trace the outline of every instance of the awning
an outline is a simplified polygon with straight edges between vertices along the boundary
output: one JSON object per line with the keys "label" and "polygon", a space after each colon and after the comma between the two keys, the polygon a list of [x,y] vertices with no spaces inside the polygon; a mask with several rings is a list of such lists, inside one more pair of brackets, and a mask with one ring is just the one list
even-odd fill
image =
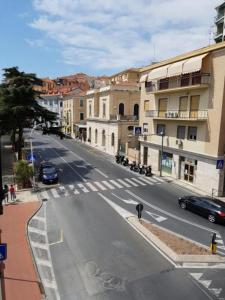
{"label": "awning", "polygon": [[169,66],[167,76],[168,77],[178,76],[182,74],[183,70],[183,66],[186,61],[187,63],[187,60],[181,60],[183,61],[179,61],[174,63],[170,65]]}
{"label": "awning", "polygon": [[145,82],[147,79],[148,74],[143,74],[145,75],[141,75],[140,80],[140,82]]}
{"label": "awning", "polygon": [[208,53],[205,54],[193,57],[189,59],[185,62],[183,66],[183,70],[182,73],[185,74],[199,71],[200,69],[201,71],[202,63],[202,59],[208,55]]}
{"label": "awning", "polygon": [[151,71],[150,72],[148,76],[148,81],[150,81],[156,79],[166,78],[167,77],[167,73],[169,65],[168,65],[154,69]]}

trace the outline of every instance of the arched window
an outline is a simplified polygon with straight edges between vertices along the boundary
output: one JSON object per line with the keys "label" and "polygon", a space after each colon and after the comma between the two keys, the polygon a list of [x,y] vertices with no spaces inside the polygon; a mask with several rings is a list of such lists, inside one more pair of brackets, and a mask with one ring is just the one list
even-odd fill
{"label": "arched window", "polygon": [[91,127],[89,127],[89,132],[88,141],[91,142]]}
{"label": "arched window", "polygon": [[95,144],[97,144],[98,138],[98,132],[96,128],[95,130]]}
{"label": "arched window", "polygon": [[133,115],[136,116],[137,121],[139,118],[139,105],[137,104],[134,105],[134,110]]}
{"label": "arched window", "polygon": [[111,138],[111,146],[114,146],[115,142],[115,137],[114,133],[112,133]]}
{"label": "arched window", "polygon": [[121,103],[119,105],[119,115],[122,115],[123,117],[124,113],[124,105],[125,104]]}
{"label": "arched window", "polygon": [[102,133],[102,146],[105,146],[105,141],[106,137],[105,134],[105,130],[103,130]]}
{"label": "arched window", "polygon": [[89,105],[89,117],[91,117],[92,113],[92,107],[90,103]]}

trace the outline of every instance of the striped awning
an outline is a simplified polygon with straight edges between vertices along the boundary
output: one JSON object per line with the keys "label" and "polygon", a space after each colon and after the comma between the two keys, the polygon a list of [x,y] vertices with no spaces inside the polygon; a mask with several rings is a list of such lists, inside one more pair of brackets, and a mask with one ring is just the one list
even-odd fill
{"label": "striped awning", "polygon": [[200,71],[202,66],[202,62],[203,58],[207,56],[209,54],[207,53],[205,54],[193,57],[189,59],[184,63],[183,68],[182,74],[184,74]]}
{"label": "striped awning", "polygon": [[182,74],[183,70],[183,66],[186,61],[187,63],[187,60],[181,60],[183,61],[179,61],[169,65],[168,70],[167,77],[169,77],[178,76]]}
{"label": "striped awning", "polygon": [[148,76],[148,80],[151,81],[155,79],[159,79],[168,77],[167,76],[168,70],[169,65],[168,65],[154,69],[153,70],[149,72]]}

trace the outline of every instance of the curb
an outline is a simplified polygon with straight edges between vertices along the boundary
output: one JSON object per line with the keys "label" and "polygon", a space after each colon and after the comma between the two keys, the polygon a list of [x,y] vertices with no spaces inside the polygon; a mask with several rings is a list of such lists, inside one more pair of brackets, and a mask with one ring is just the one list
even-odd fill
{"label": "curb", "polygon": [[[180,263],[178,264],[185,263],[225,263],[225,257],[222,257],[218,255],[180,255],[175,252],[170,248],[162,241],[155,235],[145,228],[137,219],[137,218],[132,216],[127,218],[127,222],[131,224],[135,229],[143,235],[151,242],[169,258],[175,263]],[[197,245],[198,246],[201,244],[193,242],[192,243]],[[191,241],[183,237],[182,238],[188,241]],[[206,245],[201,245],[204,249]],[[163,230],[162,228],[159,229]]]}

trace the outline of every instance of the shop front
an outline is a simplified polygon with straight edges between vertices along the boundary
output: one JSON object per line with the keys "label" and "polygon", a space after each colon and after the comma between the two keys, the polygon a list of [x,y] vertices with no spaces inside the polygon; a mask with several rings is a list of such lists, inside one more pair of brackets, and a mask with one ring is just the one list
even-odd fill
{"label": "shop front", "polygon": [[163,152],[162,159],[162,171],[169,174],[172,174],[173,157],[173,154],[167,152]]}
{"label": "shop front", "polygon": [[181,179],[186,181],[190,183],[194,183],[195,182],[195,178],[197,166],[197,160],[190,159],[185,157],[181,157]]}

